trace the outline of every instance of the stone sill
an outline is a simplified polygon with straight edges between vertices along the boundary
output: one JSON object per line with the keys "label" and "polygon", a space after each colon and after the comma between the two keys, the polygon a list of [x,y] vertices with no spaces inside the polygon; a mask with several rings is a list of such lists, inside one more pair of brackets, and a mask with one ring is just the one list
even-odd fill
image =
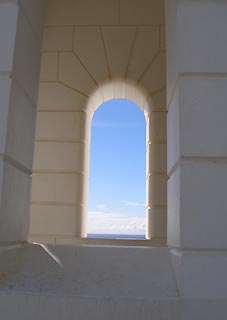
{"label": "stone sill", "polygon": [[112,246],[135,247],[166,247],[167,245],[167,239],[165,238],[143,239],[124,239],[102,238],[69,238],[59,237],[54,239],[54,241],[53,242],[53,237],[44,236],[44,237],[37,235],[33,236],[31,236],[29,240],[32,243],[41,243],[50,244],[63,245],[74,246],[83,245],[108,246]]}

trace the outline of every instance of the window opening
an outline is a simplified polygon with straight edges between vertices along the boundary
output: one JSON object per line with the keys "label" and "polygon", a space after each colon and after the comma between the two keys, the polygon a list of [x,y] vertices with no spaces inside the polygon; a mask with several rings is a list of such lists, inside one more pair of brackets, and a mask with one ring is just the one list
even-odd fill
{"label": "window opening", "polygon": [[92,119],[91,138],[90,161],[89,196],[88,231],[88,237],[113,238],[122,238],[145,239],[145,205],[146,183],[146,123],[144,115],[140,108],[134,103],[126,99],[112,99],[102,104],[96,111]]}

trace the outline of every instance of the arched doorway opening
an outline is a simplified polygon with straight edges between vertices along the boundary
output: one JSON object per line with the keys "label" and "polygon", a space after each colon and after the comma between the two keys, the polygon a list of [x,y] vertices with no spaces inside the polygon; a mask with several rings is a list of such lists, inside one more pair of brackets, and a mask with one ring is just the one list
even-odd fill
{"label": "arched doorway opening", "polygon": [[145,205],[146,189],[146,123],[144,115],[141,109],[134,103],[127,99],[111,99],[100,106],[96,111],[93,117],[91,127],[90,169],[89,189],[88,216],[88,236],[92,237],[113,238],[130,238],[145,239]]}

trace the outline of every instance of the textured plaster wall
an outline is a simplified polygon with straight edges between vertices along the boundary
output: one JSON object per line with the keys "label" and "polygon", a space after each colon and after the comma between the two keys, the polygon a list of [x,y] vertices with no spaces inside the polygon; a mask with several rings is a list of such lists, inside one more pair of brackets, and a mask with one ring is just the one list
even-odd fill
{"label": "textured plaster wall", "polygon": [[[166,126],[165,31],[164,2],[159,0],[148,1],[144,0],[122,1],[110,0],[106,1],[76,0],[53,1],[47,0],[42,47],[42,57],[37,114],[35,153],[33,171],[30,235],[32,240],[53,243],[71,243],[74,237],[86,235],[87,195],[88,186],[90,121],[93,111],[104,101],[114,98],[126,97],[136,102],[145,111],[147,120],[147,203],[148,229],[147,234],[166,238]],[[156,189],[151,181],[155,181]],[[150,154],[156,154],[152,159]]]}

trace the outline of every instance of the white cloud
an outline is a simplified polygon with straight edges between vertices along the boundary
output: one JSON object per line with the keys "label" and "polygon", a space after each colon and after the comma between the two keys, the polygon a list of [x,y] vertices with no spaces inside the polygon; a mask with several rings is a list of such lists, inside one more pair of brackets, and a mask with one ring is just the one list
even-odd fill
{"label": "white cloud", "polygon": [[104,210],[107,209],[107,205],[105,204],[98,204],[97,203],[96,208],[100,210]]}
{"label": "white cloud", "polygon": [[126,201],[122,201],[123,204],[127,206],[132,206],[141,207],[145,207],[145,203],[140,202]]}
{"label": "white cloud", "polygon": [[110,213],[98,211],[89,212],[88,225],[88,233],[105,234],[105,233],[114,234],[145,234],[145,217],[138,216],[128,216],[124,214],[116,213]]}

